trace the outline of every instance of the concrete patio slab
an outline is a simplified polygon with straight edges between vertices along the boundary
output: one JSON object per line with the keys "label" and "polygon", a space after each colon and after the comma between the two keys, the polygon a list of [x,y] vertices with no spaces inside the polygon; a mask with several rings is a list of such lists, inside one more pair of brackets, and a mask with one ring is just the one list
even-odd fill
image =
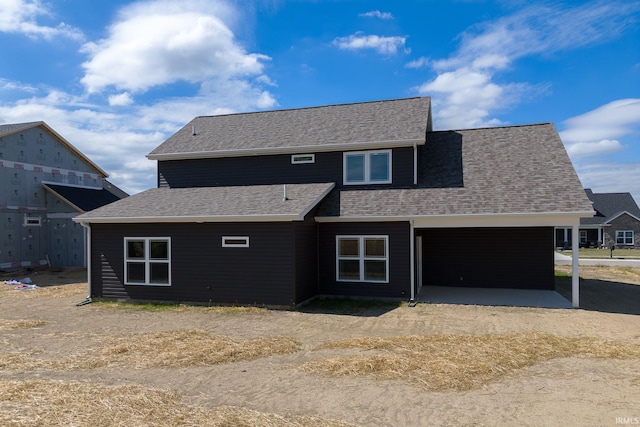
{"label": "concrete patio slab", "polygon": [[453,287],[437,286],[424,286],[418,295],[417,302],[453,304],[481,305],[502,306],[534,307],[559,309],[562,308],[572,308],[571,302],[555,291],[551,290],[532,290],[510,289],[476,288]]}

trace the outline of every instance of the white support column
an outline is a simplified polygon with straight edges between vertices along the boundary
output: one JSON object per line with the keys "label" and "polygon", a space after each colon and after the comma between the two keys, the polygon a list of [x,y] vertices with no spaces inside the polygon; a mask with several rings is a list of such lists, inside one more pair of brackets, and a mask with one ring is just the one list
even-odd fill
{"label": "white support column", "polygon": [[599,227],[598,230],[598,241],[600,246],[604,245],[603,237],[602,234],[603,230],[602,227]]}
{"label": "white support column", "polygon": [[572,227],[572,306],[575,308],[579,308],[579,224],[574,224]]}
{"label": "white support column", "polygon": [[566,243],[568,243],[568,228],[564,228],[564,237],[563,244]]}

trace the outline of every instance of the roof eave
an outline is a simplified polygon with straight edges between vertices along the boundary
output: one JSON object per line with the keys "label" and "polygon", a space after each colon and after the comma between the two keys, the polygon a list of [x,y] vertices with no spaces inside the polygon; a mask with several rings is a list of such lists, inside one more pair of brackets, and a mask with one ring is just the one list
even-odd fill
{"label": "roof eave", "polygon": [[425,138],[420,139],[414,139],[383,141],[377,141],[346,143],[316,145],[306,146],[270,147],[265,148],[229,150],[203,151],[184,152],[174,153],[150,153],[146,156],[151,160],[182,160],[191,159],[214,158],[256,156],[287,154],[294,154],[324,152],[345,151],[367,150],[404,147],[411,147],[425,144]]}
{"label": "roof eave", "polygon": [[300,221],[305,220],[303,216],[295,214],[283,214],[281,215],[239,215],[217,216],[199,216],[155,217],[150,216],[132,217],[83,217],[82,215],[73,218],[74,221],[83,224],[101,223],[104,224],[128,224],[151,223],[210,223],[233,222],[285,222]]}

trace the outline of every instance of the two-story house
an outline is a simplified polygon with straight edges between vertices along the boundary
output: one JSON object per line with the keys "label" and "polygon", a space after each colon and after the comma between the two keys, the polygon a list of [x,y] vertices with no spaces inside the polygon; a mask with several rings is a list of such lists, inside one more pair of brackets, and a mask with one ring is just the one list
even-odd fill
{"label": "two-story house", "polygon": [[553,124],[445,131],[432,131],[430,97],[413,98],[263,112],[197,117],[147,156],[158,163],[158,187],[79,216],[76,220],[90,227],[90,297],[290,306],[320,295],[415,299],[423,286],[502,287],[532,289],[554,289],[554,227],[578,225],[580,217],[592,215],[591,207]]}
{"label": "two-story house", "polygon": [[45,265],[66,266],[85,266],[85,254],[86,232],[80,224],[71,220],[74,216],[128,196],[124,192],[106,180],[108,174],[44,122],[25,123],[0,125],[0,269],[4,270]]}

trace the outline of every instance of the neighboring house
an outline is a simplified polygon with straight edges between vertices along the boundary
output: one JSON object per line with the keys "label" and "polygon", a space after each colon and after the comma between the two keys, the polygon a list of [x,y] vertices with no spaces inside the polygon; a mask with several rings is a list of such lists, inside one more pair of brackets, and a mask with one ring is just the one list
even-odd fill
{"label": "neighboring house", "polygon": [[80,224],[72,221],[72,217],[125,197],[125,193],[106,180],[107,173],[80,152],[44,122],[0,125],[0,270],[44,265],[67,266],[84,266],[86,231]]}
{"label": "neighboring house", "polygon": [[[609,248],[613,245],[617,248],[640,248],[640,210],[630,193],[594,193],[589,189],[584,190],[597,214],[590,218],[581,218],[579,234],[580,241],[579,246],[584,247]],[[570,247],[572,242],[570,234],[566,228],[558,228],[556,232],[556,247]]]}
{"label": "neighboring house", "polygon": [[414,299],[423,285],[554,289],[554,227],[576,225],[593,211],[553,124],[546,124],[432,132],[430,97],[414,98],[252,113],[197,117],[147,156],[158,163],[158,187],[76,217],[91,229],[90,297],[290,306],[320,295]]}

